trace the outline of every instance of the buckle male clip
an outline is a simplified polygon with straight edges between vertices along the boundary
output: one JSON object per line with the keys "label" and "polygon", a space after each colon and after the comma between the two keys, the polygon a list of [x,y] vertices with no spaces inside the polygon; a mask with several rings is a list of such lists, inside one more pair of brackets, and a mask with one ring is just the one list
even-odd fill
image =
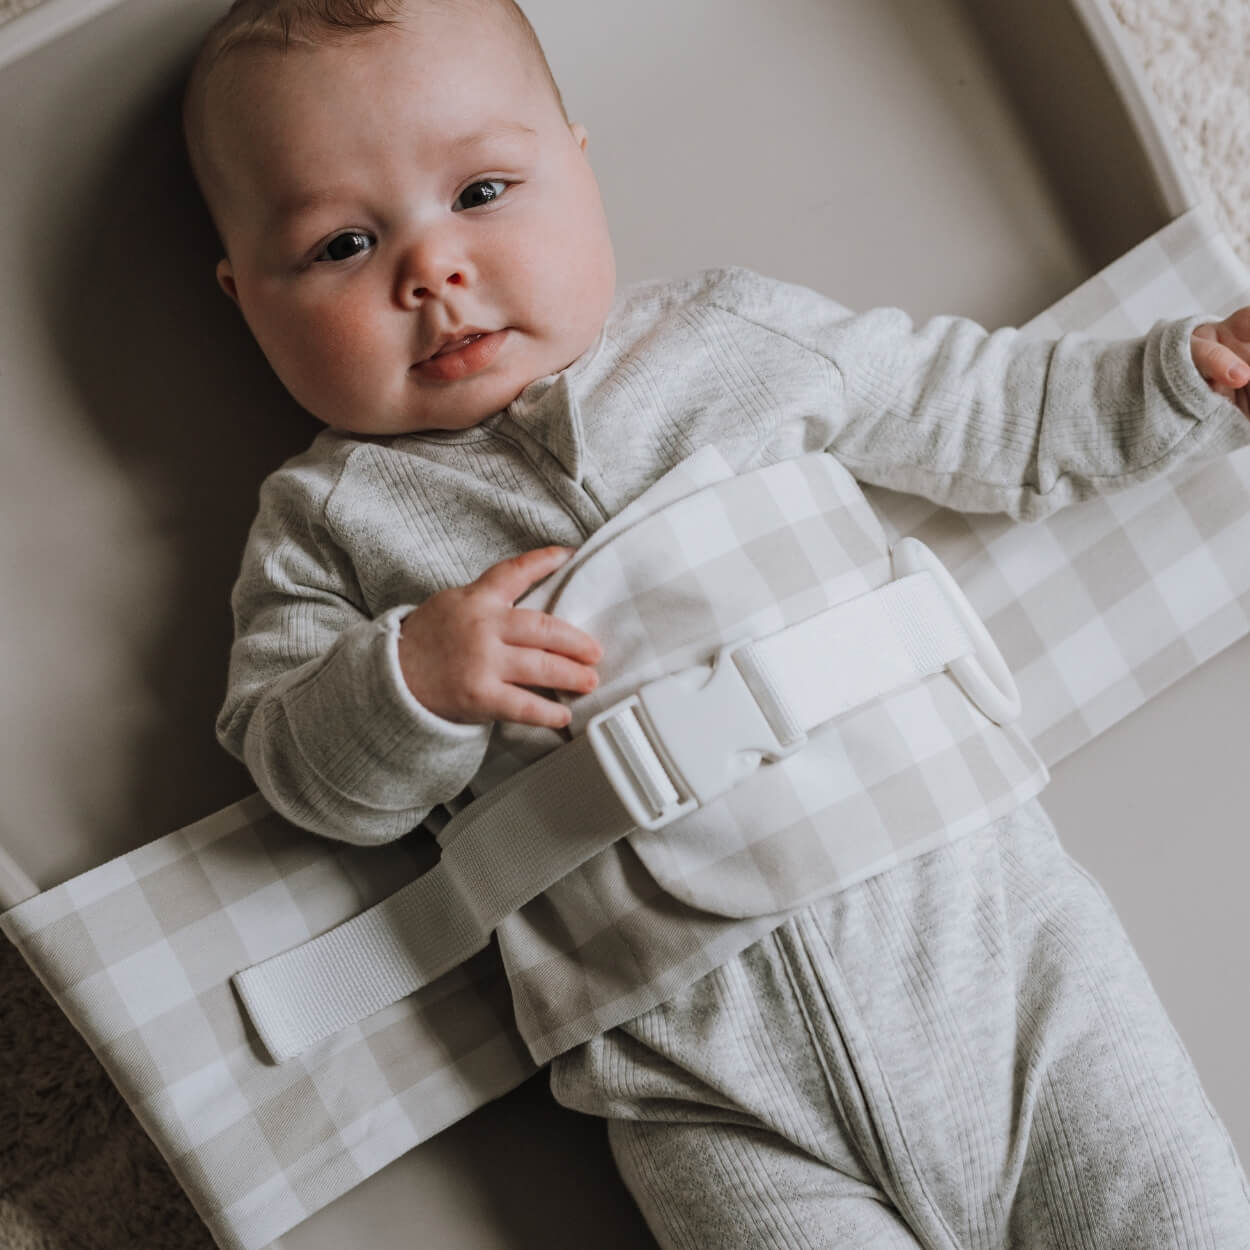
{"label": "buckle male clip", "polygon": [[[742,640],[721,647],[711,665],[700,665],[659,678],[591,719],[586,732],[598,763],[637,827],[655,831],[727,791],[764,761],[780,760],[805,746],[807,730],[848,709],[836,667],[860,664],[873,679],[850,684],[857,692],[856,703],[894,689],[909,671],[916,679],[945,667],[972,703],[988,718],[1003,725],[1021,715],[1021,698],[1006,662],[962,590],[935,554],[921,541],[906,536],[892,550],[893,583],[924,572],[939,594],[890,599],[887,606],[849,619],[844,613],[884,590],[884,586],[822,615],[830,647],[844,646],[844,654],[824,656],[808,639],[793,638],[800,662],[793,666],[764,659],[764,652],[789,630],[762,640]],[[834,667],[814,678],[818,698],[808,688],[804,655]],[[893,652],[871,630],[886,626],[894,636]],[[910,642],[920,634],[930,644],[914,650]],[[750,671],[762,697],[757,698],[743,671]],[[734,655],[749,648],[759,648],[738,662]],[[882,660],[874,671],[867,652]],[[802,634],[811,621],[790,628]],[[793,713],[802,706],[802,724]]]}
{"label": "buckle male clip", "polygon": [[710,666],[700,665],[650,681],[632,695],[593,717],[587,725],[587,737],[602,769],[636,825],[649,831],[658,829],[725,792],[765,760],[778,760],[802,748],[808,739],[804,732],[783,741],[765,714],[733,659],[734,651],[752,644],[742,640],[721,647]]}

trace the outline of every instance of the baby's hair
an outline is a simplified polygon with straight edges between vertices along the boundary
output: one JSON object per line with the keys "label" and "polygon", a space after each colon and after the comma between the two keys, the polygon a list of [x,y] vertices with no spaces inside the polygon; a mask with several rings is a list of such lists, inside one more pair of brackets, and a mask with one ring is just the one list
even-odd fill
{"label": "baby's hair", "polygon": [[[407,0],[235,0],[227,12],[210,28],[202,44],[187,90],[198,77],[206,76],[212,65],[234,47],[247,44],[289,47],[293,44],[317,45],[335,37],[393,24],[397,15],[404,9]],[[422,7],[494,9],[510,23],[545,72],[563,112],[565,108],[536,32],[515,0],[434,0],[421,0]]]}
{"label": "baby's hair", "polygon": [[189,75],[183,97],[183,126],[191,165],[202,190],[207,190],[203,159],[204,113],[208,79],[216,65],[236,49],[248,47],[275,47],[285,51],[293,47],[313,47],[392,25],[409,5],[451,11],[470,8],[499,15],[520,39],[522,54],[531,58],[548,82],[566,124],[569,116],[535,30],[515,0],[235,0],[226,13],[207,31]]}

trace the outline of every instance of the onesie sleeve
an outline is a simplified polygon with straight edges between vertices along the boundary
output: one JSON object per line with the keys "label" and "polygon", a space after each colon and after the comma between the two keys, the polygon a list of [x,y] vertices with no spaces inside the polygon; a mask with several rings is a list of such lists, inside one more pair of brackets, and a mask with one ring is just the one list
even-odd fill
{"label": "onesie sleeve", "polygon": [[855,313],[807,288],[778,283],[775,289],[750,293],[756,316],[832,365],[833,418],[827,448],[861,481],[912,493],[964,512],[1003,512],[1020,521],[1037,521],[1068,504],[1163,475],[1185,460],[1212,458],[1250,444],[1250,422],[1236,406],[1211,390],[1194,365],[1189,344],[1192,330],[1210,316],[1160,322],[1141,338],[1112,341],[1072,333],[1057,340],[1036,340],[1011,327],[989,331],[969,319],[942,315],[919,325],[895,307]]}
{"label": "onesie sleeve", "polygon": [[354,844],[377,844],[396,838],[418,825],[433,807],[458,795],[481,765],[491,726],[448,722],[415,700],[401,676],[397,642],[402,619],[415,605],[396,605],[371,620],[347,554],[336,542],[324,514],[334,482],[323,464],[297,458],[266,480],[232,597],[235,626],[226,700],[216,723],[219,742],[247,765],[259,790],[278,813],[305,829]]}

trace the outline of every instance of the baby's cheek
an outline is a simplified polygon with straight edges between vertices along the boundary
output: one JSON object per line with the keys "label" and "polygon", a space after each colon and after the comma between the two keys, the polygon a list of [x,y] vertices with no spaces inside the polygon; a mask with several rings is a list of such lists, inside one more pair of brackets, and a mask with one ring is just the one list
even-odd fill
{"label": "baby's cheek", "polygon": [[286,350],[294,381],[290,386],[297,399],[316,415],[326,416],[325,409],[338,410],[342,404],[356,402],[367,394],[376,364],[375,356],[379,345],[365,312],[347,300],[340,300],[310,316],[299,319],[286,337]]}
{"label": "baby's cheek", "polygon": [[613,300],[615,287],[615,262],[609,227],[597,188],[586,172],[580,195],[570,197],[565,209],[566,216],[553,240],[555,253],[564,260],[559,267],[565,288],[564,295],[588,322],[601,322]]}

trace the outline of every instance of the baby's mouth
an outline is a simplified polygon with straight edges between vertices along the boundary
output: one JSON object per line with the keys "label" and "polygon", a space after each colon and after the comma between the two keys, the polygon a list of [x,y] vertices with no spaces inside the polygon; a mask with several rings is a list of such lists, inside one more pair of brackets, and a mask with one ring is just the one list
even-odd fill
{"label": "baby's mouth", "polygon": [[483,333],[476,333],[467,336],[461,339],[446,345],[434,354],[431,359],[462,348],[484,336]]}
{"label": "baby's mouth", "polygon": [[475,331],[448,342],[431,355],[413,366],[412,372],[422,378],[433,381],[456,381],[473,375],[488,367],[494,360],[508,335],[507,329],[492,331]]}

